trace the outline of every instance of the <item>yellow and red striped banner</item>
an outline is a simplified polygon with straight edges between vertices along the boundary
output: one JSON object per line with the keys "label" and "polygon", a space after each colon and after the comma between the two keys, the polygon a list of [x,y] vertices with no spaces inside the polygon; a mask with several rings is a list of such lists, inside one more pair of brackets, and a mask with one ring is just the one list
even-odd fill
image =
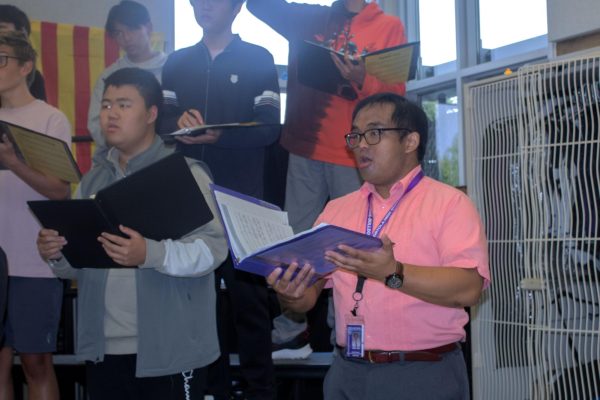
{"label": "yellow and red striped banner", "polygon": [[[104,29],[95,27],[87,27],[47,22],[33,21],[32,26],[31,41],[38,54],[37,66],[44,76],[47,99],[48,103],[58,108],[67,116],[73,128],[72,136],[90,136],[86,125],[91,94],[96,81],[104,69],[120,57],[118,45],[106,33]],[[87,172],[91,166],[91,158],[94,148],[92,142],[73,143],[73,153],[82,172]],[[164,46],[164,40],[162,35],[154,33],[153,38],[153,47],[162,50]]]}

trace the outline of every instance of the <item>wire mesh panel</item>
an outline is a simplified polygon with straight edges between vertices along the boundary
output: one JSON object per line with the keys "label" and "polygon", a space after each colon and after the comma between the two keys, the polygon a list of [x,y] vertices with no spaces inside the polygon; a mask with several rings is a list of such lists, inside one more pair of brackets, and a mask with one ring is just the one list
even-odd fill
{"label": "wire mesh panel", "polygon": [[519,84],[526,112],[520,136],[524,169],[523,190],[524,195],[523,214],[525,261],[527,277],[539,281],[541,290],[530,292],[534,299],[529,305],[532,318],[528,340],[528,349],[531,367],[530,397],[535,398],[572,399],[596,399],[600,397],[600,283],[600,248],[597,243],[600,236],[600,138],[599,134],[600,112],[600,66],[598,58],[586,58],[523,68],[519,71]]}
{"label": "wire mesh panel", "polygon": [[591,57],[524,67],[511,77],[471,84],[467,87],[466,134],[469,193],[477,204],[485,224],[489,242],[490,261],[493,283],[478,306],[472,309],[473,377],[474,399],[600,399],[600,245],[600,57]]}
{"label": "wire mesh panel", "polygon": [[480,305],[472,309],[471,337],[473,348],[474,399],[514,399],[523,398],[527,391],[527,359],[526,352],[527,322],[523,294],[519,285],[525,275],[523,258],[522,193],[518,129],[521,113],[516,78],[510,77],[471,86],[467,91],[467,123],[466,148],[471,157],[468,163],[468,183],[469,193],[476,203],[485,226],[489,245],[490,263],[493,284],[483,295]]}

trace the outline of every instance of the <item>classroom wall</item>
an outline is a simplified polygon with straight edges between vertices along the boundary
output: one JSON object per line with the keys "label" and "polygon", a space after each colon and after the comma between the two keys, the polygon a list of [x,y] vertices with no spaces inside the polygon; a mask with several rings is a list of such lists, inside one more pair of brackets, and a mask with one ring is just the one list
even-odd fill
{"label": "classroom wall", "polygon": [[547,0],[548,22],[548,34],[549,40],[555,42],[595,32],[600,30],[600,0]]}
{"label": "classroom wall", "polygon": [[[109,10],[113,5],[117,4],[120,0],[17,0],[9,3],[14,4],[27,13],[30,19],[86,26],[94,26],[103,27]],[[155,31],[163,33],[167,51],[172,51],[174,40],[173,28],[174,14],[174,9],[173,0],[136,0],[148,7]]]}

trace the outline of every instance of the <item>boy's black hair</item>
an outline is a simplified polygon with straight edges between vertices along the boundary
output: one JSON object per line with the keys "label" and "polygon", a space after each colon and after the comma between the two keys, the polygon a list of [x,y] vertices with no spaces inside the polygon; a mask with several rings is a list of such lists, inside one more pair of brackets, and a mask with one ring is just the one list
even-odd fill
{"label": "boy's black hair", "polygon": [[28,17],[22,10],[15,6],[10,4],[0,4],[0,22],[7,23],[12,23],[17,31],[25,31],[28,37],[31,33],[31,28],[30,21]]}
{"label": "boy's black hair", "polygon": [[119,23],[124,25],[131,29],[137,29],[151,22],[149,12],[145,6],[135,1],[129,0],[122,0],[121,2],[110,9],[105,26],[106,31],[111,35],[112,35],[115,29],[115,24]]}
{"label": "boy's black hair", "polygon": [[426,115],[422,108],[403,97],[397,94],[389,92],[385,92],[370,96],[360,101],[356,106],[352,115],[352,120],[356,119],[356,115],[363,109],[375,105],[380,105],[391,104],[394,108],[392,115],[392,120],[396,127],[400,127],[409,129],[418,133],[420,137],[420,140],[417,152],[419,163],[423,160],[427,144],[428,136],[428,120]]}

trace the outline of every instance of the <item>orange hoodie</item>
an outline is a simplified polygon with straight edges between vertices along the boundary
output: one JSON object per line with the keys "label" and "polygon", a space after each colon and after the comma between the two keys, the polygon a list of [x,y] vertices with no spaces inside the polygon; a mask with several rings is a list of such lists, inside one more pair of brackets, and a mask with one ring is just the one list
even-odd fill
{"label": "orange hoodie", "polygon": [[[334,39],[338,49],[343,46],[348,36],[355,45],[358,53],[371,52],[406,43],[403,25],[399,18],[385,14],[376,3],[367,4],[358,14],[352,14],[347,11],[342,0],[335,2],[331,7],[289,3],[282,0],[249,0],[248,5],[249,10],[288,39],[290,44],[286,117],[281,140],[281,144],[291,153],[307,158],[345,166],[355,166],[354,158],[345,145],[344,135],[350,131],[352,112],[358,101],[370,95],[380,92],[388,91],[404,94],[405,90],[404,84],[387,85],[372,76],[367,75],[361,89],[355,87],[359,97],[352,101],[307,87],[298,82],[297,73],[298,46],[303,40],[320,41]],[[335,32],[337,40],[333,37],[331,32]]]}

